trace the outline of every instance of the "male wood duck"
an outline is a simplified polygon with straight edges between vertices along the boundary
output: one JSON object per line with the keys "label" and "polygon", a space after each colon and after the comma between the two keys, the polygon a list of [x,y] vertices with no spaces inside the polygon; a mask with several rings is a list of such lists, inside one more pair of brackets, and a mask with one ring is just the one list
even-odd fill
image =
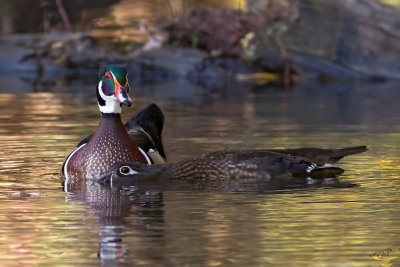
{"label": "male wood duck", "polygon": [[366,146],[359,146],[340,149],[328,149],[306,148],[283,150],[250,150],[213,152],[197,158],[184,160],[173,164],[160,164],[148,166],[137,162],[120,162],[112,165],[98,181],[104,184],[110,184],[115,187],[158,183],[167,187],[182,182],[186,185],[190,184],[202,187],[206,184],[212,184],[220,186],[235,185],[236,189],[246,186],[251,183],[262,183],[268,188],[275,187],[280,188],[293,182],[295,178],[303,177],[295,181],[305,184],[313,182],[315,178],[330,178],[341,174],[344,170],[332,164],[336,162],[345,156],[366,151]]}
{"label": "male wood duck", "polygon": [[62,168],[62,174],[65,179],[64,184],[69,183],[74,183],[80,180],[88,179],[92,179],[102,174],[113,164],[120,161],[139,162],[144,164],[161,163],[165,163],[165,155],[162,143],[161,134],[164,121],[164,117],[160,109],[154,104],[152,104],[140,112],[128,121],[125,126],[121,122],[121,105],[131,106],[132,102],[128,94],[130,89],[128,81],[127,72],[126,68],[113,65],[106,65],[100,69],[99,74],[100,80],[96,89],[98,105],[101,113],[100,123],[96,132],[91,136],[84,138],[66,159]]}

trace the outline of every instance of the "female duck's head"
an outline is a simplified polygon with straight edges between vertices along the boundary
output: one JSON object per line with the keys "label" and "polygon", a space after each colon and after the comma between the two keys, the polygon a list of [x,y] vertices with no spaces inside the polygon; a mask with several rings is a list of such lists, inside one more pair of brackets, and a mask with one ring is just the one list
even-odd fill
{"label": "female duck's head", "polygon": [[167,164],[158,164],[148,165],[137,162],[117,162],[109,167],[107,171],[103,175],[97,179],[97,182],[104,184],[109,184],[117,187],[127,185],[125,186],[152,185],[159,185],[161,177],[171,166]]}
{"label": "female duck's head", "polygon": [[99,75],[99,83],[97,89],[97,96],[99,108],[102,113],[121,113],[121,108],[122,104],[123,104],[129,107],[133,104],[128,94],[130,89],[128,81],[127,72],[126,68],[113,65],[107,65],[100,68]]}

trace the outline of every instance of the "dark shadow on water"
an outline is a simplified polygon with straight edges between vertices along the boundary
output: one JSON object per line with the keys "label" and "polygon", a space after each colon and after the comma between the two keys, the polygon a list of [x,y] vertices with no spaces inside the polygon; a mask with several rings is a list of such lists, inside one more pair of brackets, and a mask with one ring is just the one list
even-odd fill
{"label": "dark shadow on water", "polygon": [[[99,234],[100,239],[98,256],[105,265],[113,263],[125,263],[128,252],[126,239],[134,237],[136,246],[142,246],[147,248],[152,246],[149,242],[149,237],[156,236],[163,241],[163,196],[161,192],[140,191],[124,193],[108,190],[96,184],[87,186],[89,187],[84,190],[68,194],[67,200],[73,202],[84,203],[90,207],[89,213],[98,217]],[[168,256],[159,254],[154,263],[158,261],[158,264],[168,262]],[[153,255],[149,252],[148,259],[154,260]],[[135,257],[131,255],[130,263],[135,262]],[[144,254],[140,256],[146,258]],[[158,246],[163,247],[159,243]]]}

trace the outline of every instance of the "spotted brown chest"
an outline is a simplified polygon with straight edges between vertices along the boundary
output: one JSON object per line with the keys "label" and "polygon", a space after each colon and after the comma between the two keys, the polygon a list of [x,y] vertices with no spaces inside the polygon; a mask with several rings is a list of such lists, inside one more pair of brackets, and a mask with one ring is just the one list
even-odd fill
{"label": "spotted brown chest", "polygon": [[68,176],[80,178],[97,178],[109,168],[113,164],[120,161],[148,163],[143,154],[140,152],[136,144],[131,139],[121,121],[120,114],[108,113],[103,113],[101,117],[99,128],[88,143],[75,152],[70,158],[66,169]]}

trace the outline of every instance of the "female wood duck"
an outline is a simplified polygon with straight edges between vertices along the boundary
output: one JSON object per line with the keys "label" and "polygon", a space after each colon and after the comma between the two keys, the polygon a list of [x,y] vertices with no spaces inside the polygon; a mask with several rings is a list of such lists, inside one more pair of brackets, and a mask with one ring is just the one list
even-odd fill
{"label": "female wood duck", "polygon": [[203,188],[209,185],[218,186],[235,186],[235,190],[246,188],[250,184],[255,183],[262,184],[263,188],[280,188],[294,183],[306,184],[314,181],[315,178],[330,178],[341,174],[344,170],[332,164],[336,162],[345,156],[366,151],[366,146],[338,149],[327,149],[305,148],[285,150],[257,150],[225,151],[210,153],[203,156],[170,164],[145,165],[137,162],[128,163],[122,162],[112,165],[98,181],[105,184],[110,183],[113,187],[151,184],[158,183],[164,186],[169,187],[180,183],[180,187],[189,185]]}
{"label": "female wood duck", "polygon": [[128,95],[130,87],[129,86],[126,68],[113,65],[106,65],[99,70],[99,82],[96,90],[98,105],[101,113],[101,117],[98,129],[92,136],[88,136],[80,142],[76,148],[66,159],[62,168],[62,173],[65,178],[64,183],[72,183],[86,179],[92,179],[102,174],[113,164],[120,161],[139,162],[144,164],[161,163],[165,163],[165,155],[162,143],[161,134],[164,121],[164,117],[161,111],[157,106],[153,104],[144,109],[135,116],[129,120],[125,126],[121,122],[121,105],[131,106],[132,102]]}

